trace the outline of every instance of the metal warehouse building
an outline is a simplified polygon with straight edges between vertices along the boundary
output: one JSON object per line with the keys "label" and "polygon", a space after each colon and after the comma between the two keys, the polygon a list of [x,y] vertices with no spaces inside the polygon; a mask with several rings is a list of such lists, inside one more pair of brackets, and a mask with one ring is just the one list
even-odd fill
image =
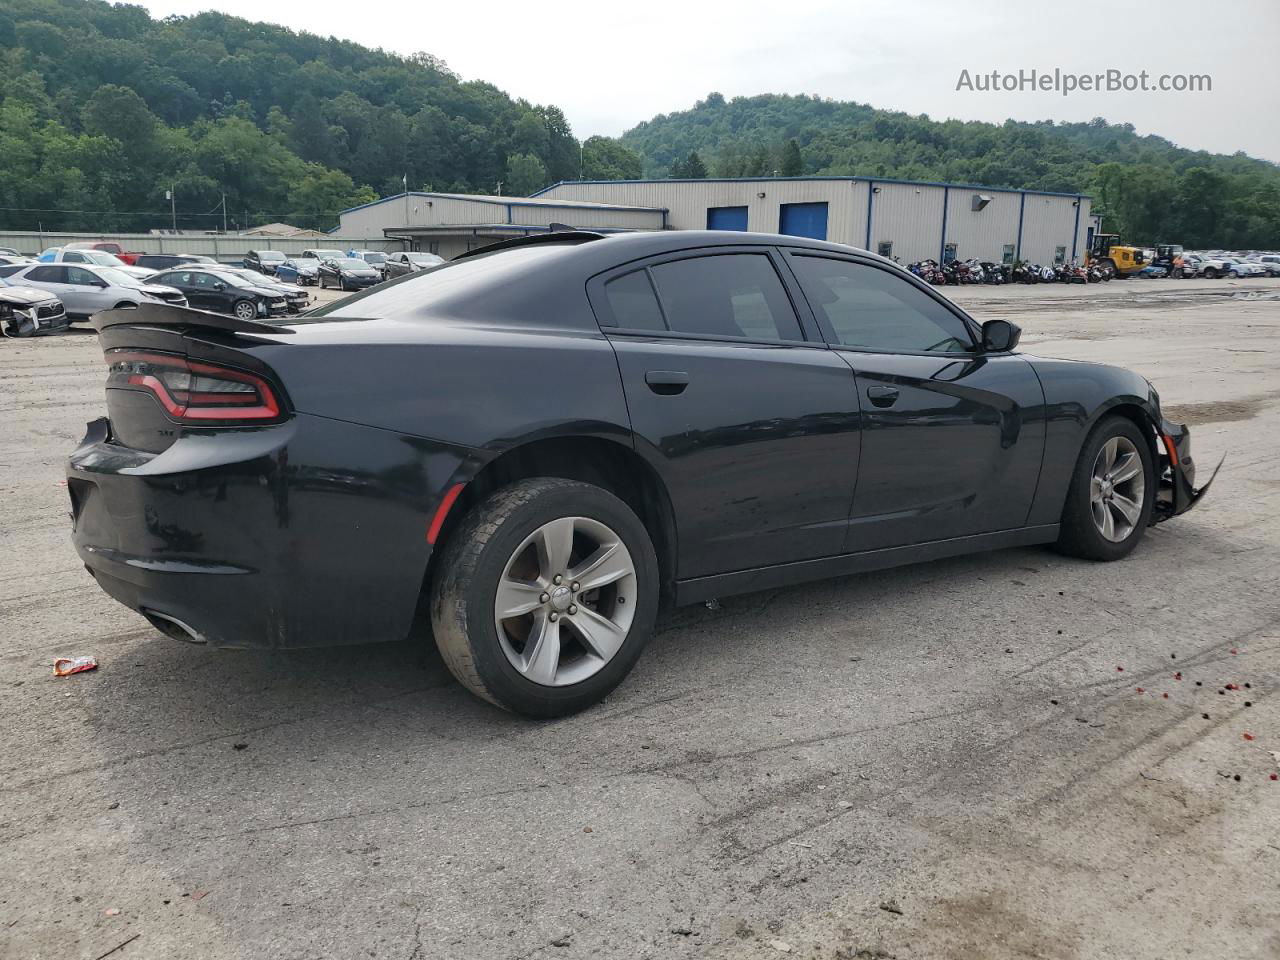
{"label": "metal warehouse building", "polygon": [[1021,259],[1042,263],[1082,259],[1098,226],[1090,212],[1090,198],[1084,195],[859,177],[609,181],[560,182],[528,198],[408,192],[343,212],[338,232],[341,236],[402,239],[446,258],[496,240],[551,229],[553,224],[598,230],[729,229],[814,237],[865,248],[906,263],[924,259],[975,259],[1002,262]]}

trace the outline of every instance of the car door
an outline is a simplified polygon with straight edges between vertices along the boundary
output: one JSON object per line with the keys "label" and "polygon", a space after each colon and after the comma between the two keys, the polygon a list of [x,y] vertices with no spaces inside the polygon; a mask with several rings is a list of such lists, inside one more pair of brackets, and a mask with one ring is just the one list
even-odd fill
{"label": "car door", "polygon": [[768,246],[706,248],[661,257],[615,269],[592,279],[587,289],[603,328],[615,348],[637,449],[653,464],[665,482],[675,514],[678,542],[677,577],[686,579],[832,555],[840,553],[858,465],[860,410],[849,367],[822,342],[811,321],[802,321],[795,308],[796,288],[782,273],[779,254]]}
{"label": "car door", "polygon": [[861,461],[845,547],[849,553],[1018,528],[1026,524],[1038,480],[1044,446],[1044,394],[1031,364],[1015,354],[983,354],[977,346],[977,326],[938,294],[903,272],[871,261],[793,248],[786,258],[819,325],[839,355],[852,368],[864,410]]}
{"label": "car door", "polygon": [[[113,308],[121,299],[120,291],[96,273],[83,267],[72,265],[64,266],[67,273],[68,287],[81,305],[81,312],[91,314],[101,310]],[[141,297],[131,291],[128,299],[135,303]]]}
{"label": "car door", "polygon": [[90,290],[80,285],[71,284],[70,267],[62,264],[47,264],[31,268],[22,278],[58,297],[63,303],[67,314],[86,315],[97,309],[88,296]]}

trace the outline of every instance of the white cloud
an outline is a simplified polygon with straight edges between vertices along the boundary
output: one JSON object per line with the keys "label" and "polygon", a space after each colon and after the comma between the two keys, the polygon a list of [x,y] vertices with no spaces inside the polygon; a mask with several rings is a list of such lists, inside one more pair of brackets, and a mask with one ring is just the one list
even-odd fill
{"label": "white cloud", "polygon": [[[1064,2],[981,5],[945,0],[911,3],[702,2],[650,0],[640,9],[497,1],[473,7],[392,0],[365,5],[345,0],[214,0],[141,0],[157,16],[211,8],[403,53],[425,50],[445,60],[466,79],[484,79],[520,98],[562,106],[578,135],[617,134],[654,114],[685,109],[714,89],[729,97],[767,92],[816,94],[942,118],[1082,121],[1100,115],[1195,149],[1246,153],[1280,161],[1280,125],[1274,103],[1280,87],[1280,5],[1272,0],[1240,0],[1223,7],[1183,0],[1093,8]],[[1013,71],[1034,68],[1085,73],[1115,68],[1127,72],[1210,74],[1212,93],[1077,93],[1067,98],[1052,92],[980,93],[955,90],[961,69]]]}

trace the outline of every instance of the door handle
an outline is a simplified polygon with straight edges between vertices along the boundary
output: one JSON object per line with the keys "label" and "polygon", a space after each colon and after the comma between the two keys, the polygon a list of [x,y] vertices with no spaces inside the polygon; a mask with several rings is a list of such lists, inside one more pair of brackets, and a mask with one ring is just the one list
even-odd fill
{"label": "door handle", "polygon": [[890,407],[895,403],[899,396],[899,390],[894,387],[879,385],[874,385],[867,388],[867,395],[873,405],[877,407]]}
{"label": "door handle", "polygon": [[645,380],[650,389],[655,393],[661,395],[677,395],[683,392],[688,385],[690,377],[687,372],[677,371],[651,370],[645,373]]}

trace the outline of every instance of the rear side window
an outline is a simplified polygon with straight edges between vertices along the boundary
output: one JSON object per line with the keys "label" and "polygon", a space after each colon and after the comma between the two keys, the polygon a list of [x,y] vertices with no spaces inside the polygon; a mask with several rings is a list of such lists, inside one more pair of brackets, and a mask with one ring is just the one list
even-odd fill
{"label": "rear side window", "polygon": [[604,288],[606,298],[616,325],[624,328],[644,330],[665,330],[666,327],[659,304],[646,270],[640,269],[609,281]]}
{"label": "rear side window", "polygon": [[765,254],[720,254],[661,263],[650,268],[670,329],[675,332],[758,340],[803,341],[799,321],[769,256]]}
{"label": "rear side window", "polygon": [[67,268],[59,266],[41,266],[33,269],[26,275],[27,279],[36,282],[47,282],[58,283],[67,282],[66,277],[66,272]]}
{"label": "rear side window", "polygon": [[887,270],[849,261],[793,254],[791,263],[813,308],[841,346],[884,352],[957,352],[970,349],[974,344],[968,327],[958,316],[907,280]]}

